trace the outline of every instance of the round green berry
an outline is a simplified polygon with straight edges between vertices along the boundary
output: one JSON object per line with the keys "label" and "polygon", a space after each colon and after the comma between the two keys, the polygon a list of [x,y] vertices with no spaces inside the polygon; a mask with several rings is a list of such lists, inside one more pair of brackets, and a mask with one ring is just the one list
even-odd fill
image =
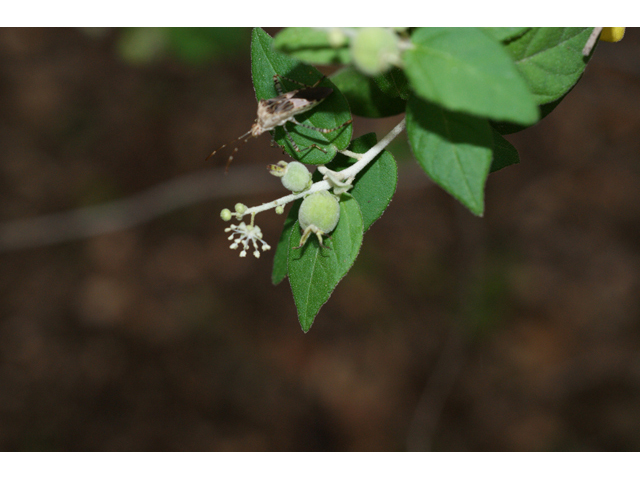
{"label": "round green berry", "polygon": [[298,217],[301,229],[306,230],[313,225],[314,234],[316,230],[322,234],[327,234],[334,230],[339,220],[340,214],[340,208],[338,199],[326,190],[314,193],[305,198],[300,207]]}
{"label": "round green berry", "polygon": [[232,216],[230,210],[225,208],[225,209],[222,210],[220,215],[221,217],[224,221],[228,221],[231,220]]}
{"label": "round green berry", "polygon": [[400,55],[400,51],[396,34],[390,29],[378,27],[359,29],[355,37],[351,43],[351,52],[354,63],[359,70],[368,75],[373,76],[383,73],[399,61]]}
{"label": "round green berry", "polygon": [[296,161],[288,163],[285,174],[281,179],[283,186],[287,189],[293,192],[300,192],[307,189],[311,184],[311,174],[307,167],[301,163]]}

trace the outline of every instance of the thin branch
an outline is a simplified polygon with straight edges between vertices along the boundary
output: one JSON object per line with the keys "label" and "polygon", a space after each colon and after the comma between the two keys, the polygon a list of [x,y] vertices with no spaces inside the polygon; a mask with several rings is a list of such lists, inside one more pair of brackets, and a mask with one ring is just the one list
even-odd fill
{"label": "thin branch", "polygon": [[85,207],[69,211],[39,216],[33,218],[16,220],[0,224],[0,251],[9,251],[49,245],[86,238],[129,228],[148,222],[163,215],[186,206],[207,200],[235,195],[252,195],[259,193],[280,191],[280,187],[277,183],[264,182],[264,170],[250,167],[237,167],[232,176],[224,176],[221,169],[208,170],[182,176],[126,198],[98,205]]}
{"label": "thin branch", "polygon": [[582,53],[583,56],[588,56],[593,48],[596,42],[599,37],[603,27],[595,27],[592,32],[585,45],[583,48]]}
{"label": "thin branch", "polygon": [[355,177],[360,172],[385,148],[405,129],[406,124],[406,120],[404,117],[401,122],[397,125],[382,139],[374,146],[370,149],[354,164],[348,168],[340,172],[343,178]]}

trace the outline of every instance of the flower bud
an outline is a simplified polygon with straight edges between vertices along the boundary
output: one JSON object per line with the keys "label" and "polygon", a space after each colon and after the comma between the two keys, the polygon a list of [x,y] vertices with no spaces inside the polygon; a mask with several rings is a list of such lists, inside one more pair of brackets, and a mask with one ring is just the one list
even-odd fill
{"label": "flower bud", "polygon": [[241,203],[237,203],[234,208],[235,208],[236,213],[241,216],[244,215],[244,214],[248,208],[247,206]]}
{"label": "flower bud", "polygon": [[225,208],[225,209],[222,210],[220,215],[221,217],[224,221],[228,221],[231,220],[232,216],[230,210]]}

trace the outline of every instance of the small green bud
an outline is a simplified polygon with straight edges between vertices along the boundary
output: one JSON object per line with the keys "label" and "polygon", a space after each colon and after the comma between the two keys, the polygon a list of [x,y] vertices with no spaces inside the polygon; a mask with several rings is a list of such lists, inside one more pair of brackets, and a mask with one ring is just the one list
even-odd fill
{"label": "small green bud", "polygon": [[400,56],[400,51],[398,43],[398,38],[392,30],[380,27],[359,29],[355,37],[351,43],[351,52],[354,63],[359,70],[368,75],[373,76],[383,73],[399,62]]}
{"label": "small green bud", "polygon": [[299,162],[293,161],[288,164],[284,176],[282,176],[281,180],[284,187],[289,190],[296,193],[307,189],[312,184],[310,171],[308,170],[306,166]]}
{"label": "small green bud", "polygon": [[224,221],[228,221],[231,220],[232,216],[231,212],[230,210],[225,208],[225,209],[222,210],[220,215],[221,217]]}
{"label": "small green bud", "polygon": [[282,205],[280,205],[275,208],[275,213],[279,215],[283,214],[284,212],[284,206]]}
{"label": "small green bud", "polygon": [[235,208],[236,213],[241,216],[244,215],[244,214],[248,208],[247,206],[241,203],[237,203],[234,208]]}

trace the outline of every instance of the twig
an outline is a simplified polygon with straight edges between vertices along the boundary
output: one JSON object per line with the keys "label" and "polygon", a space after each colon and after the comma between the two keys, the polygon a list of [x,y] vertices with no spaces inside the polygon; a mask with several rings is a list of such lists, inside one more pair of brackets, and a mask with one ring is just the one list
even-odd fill
{"label": "twig", "polygon": [[604,27],[595,27],[592,32],[585,45],[583,48],[582,53],[583,56],[588,56],[593,48],[603,28]]}
{"label": "twig", "polygon": [[66,212],[44,215],[29,219],[21,219],[0,224],[0,252],[50,245],[68,241],[78,240],[133,227],[150,221],[155,218],[189,205],[212,199],[234,195],[249,195],[279,190],[278,185],[264,182],[263,170],[249,167],[239,167],[234,171],[235,175],[225,177],[219,169],[204,171],[186,175],[151,188],[141,193],[122,199],[98,205],[80,208]]}

